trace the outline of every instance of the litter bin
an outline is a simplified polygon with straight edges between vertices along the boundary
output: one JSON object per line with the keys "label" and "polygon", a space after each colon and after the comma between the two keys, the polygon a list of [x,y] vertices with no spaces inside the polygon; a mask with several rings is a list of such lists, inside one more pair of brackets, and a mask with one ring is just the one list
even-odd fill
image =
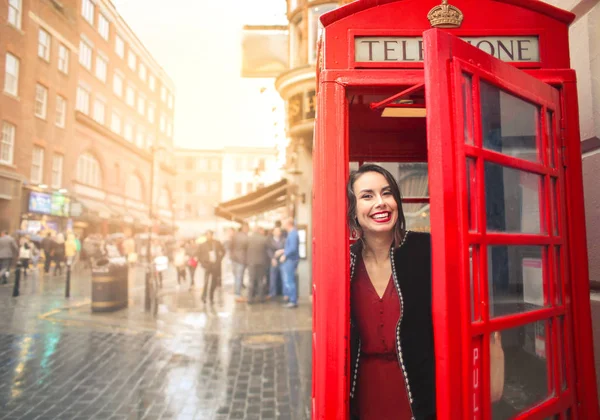
{"label": "litter bin", "polygon": [[115,311],[127,307],[128,303],[128,266],[125,257],[113,257],[111,258],[104,258],[94,262],[92,266],[92,312],[106,312]]}

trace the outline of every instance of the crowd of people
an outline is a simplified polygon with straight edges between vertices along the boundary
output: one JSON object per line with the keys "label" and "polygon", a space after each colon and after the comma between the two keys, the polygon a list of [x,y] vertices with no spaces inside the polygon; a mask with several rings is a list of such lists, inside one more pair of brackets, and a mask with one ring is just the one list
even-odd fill
{"label": "crowd of people", "polygon": [[222,242],[216,238],[214,232],[208,230],[202,238],[178,241],[172,237],[154,236],[148,248],[148,236],[116,234],[109,235],[91,234],[82,239],[74,232],[58,233],[49,230],[41,235],[33,235],[18,231],[13,237],[5,231],[0,233],[0,282],[7,283],[10,269],[15,263],[26,276],[29,269],[41,269],[45,274],[62,275],[66,268],[90,269],[96,260],[122,256],[129,265],[152,262],[158,277],[158,285],[162,287],[164,273],[171,264],[175,269],[179,286],[189,282],[190,289],[195,287],[196,272],[199,267],[203,270],[202,301],[213,303],[216,289],[221,286],[224,260],[227,256],[234,280],[235,302],[259,303],[274,299],[282,294],[286,308],[296,308],[298,300],[295,274],[299,260],[299,237],[292,218],[277,223],[269,230],[257,225],[251,231],[248,223],[242,223],[238,229],[228,228]]}

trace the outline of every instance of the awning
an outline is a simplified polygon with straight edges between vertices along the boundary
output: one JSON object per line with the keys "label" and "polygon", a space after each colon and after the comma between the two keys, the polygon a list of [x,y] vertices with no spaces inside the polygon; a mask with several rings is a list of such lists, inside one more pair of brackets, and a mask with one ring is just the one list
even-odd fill
{"label": "awning", "polygon": [[152,225],[152,222],[146,212],[131,208],[128,208],[128,212],[134,217],[137,223],[143,226],[147,227]]}
{"label": "awning", "polygon": [[104,203],[90,199],[77,197],[76,201],[82,204],[85,209],[89,212],[94,213],[99,217],[103,219],[109,219],[115,212],[106,205]]}
{"label": "awning", "polygon": [[259,189],[244,196],[225,202],[219,204],[215,209],[215,215],[232,221],[241,222],[250,217],[259,214],[285,206],[288,187],[288,183],[287,179],[282,179],[281,181]]}
{"label": "awning", "polygon": [[115,215],[116,215],[116,218],[126,223],[133,223],[134,220],[131,214],[124,208],[120,206],[116,205],[110,205],[110,207]]}

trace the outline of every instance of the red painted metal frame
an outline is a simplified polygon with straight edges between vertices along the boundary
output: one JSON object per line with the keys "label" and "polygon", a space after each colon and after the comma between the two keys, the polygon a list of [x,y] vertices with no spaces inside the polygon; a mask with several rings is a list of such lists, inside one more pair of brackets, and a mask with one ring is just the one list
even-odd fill
{"label": "red painted metal frame", "polygon": [[[590,313],[576,87],[574,72],[555,68],[568,68],[568,25],[575,16],[535,0],[452,0],[466,15],[462,29],[449,31],[461,36],[502,35],[539,35],[541,68],[523,71],[560,89],[562,103],[552,122],[557,134],[554,139],[557,148],[566,147],[564,157],[555,152],[555,168],[548,168],[546,161],[531,163],[481,149],[481,136],[476,136],[474,147],[464,145],[464,156],[473,155],[475,176],[470,178],[471,193],[480,198],[471,202],[471,215],[480,225],[477,230],[469,230],[465,161],[457,162],[457,151],[449,140],[430,145],[428,159],[437,179],[430,181],[430,190],[441,194],[442,205],[431,204],[435,266],[444,265],[446,271],[436,271],[448,280],[445,287],[435,289],[436,297],[457,298],[463,311],[437,305],[436,347],[446,351],[437,362],[456,365],[441,370],[449,375],[438,384],[440,412],[437,419],[461,419],[473,400],[470,380],[463,380],[458,387],[452,379],[470,378],[473,358],[469,352],[461,353],[461,349],[473,346],[467,338],[512,326],[559,316],[564,317],[564,328],[553,327],[553,347],[559,349],[550,366],[553,372],[565,370],[568,387],[549,400],[516,418],[545,418],[577,401],[573,416],[580,419],[598,418]],[[423,65],[363,69],[353,68],[353,34],[420,36],[429,25],[423,11],[439,4],[438,0],[409,1],[399,0],[358,0],[323,16],[325,30],[319,72],[318,103],[313,160],[315,181],[313,193],[313,419],[348,419],[349,364],[348,355],[349,312],[349,290],[347,286],[349,255],[346,247],[348,235],[345,219],[345,187],[349,159],[380,161],[423,161],[427,150],[408,150],[409,154],[398,158],[382,148],[362,156],[350,141],[347,89],[354,88],[413,86],[424,82]],[[539,244],[539,235],[518,235],[518,239],[502,233],[481,233],[485,219],[483,172],[483,159],[541,174],[544,183],[542,209],[551,210],[552,179],[557,179],[556,191],[559,232],[552,233],[553,217],[542,220],[548,232],[545,244],[551,251],[543,255],[548,264],[559,264],[558,271],[546,270],[547,296],[555,305],[536,311],[490,320],[486,305],[474,305],[475,317],[482,320],[471,325],[469,309],[472,301],[480,302],[488,296],[487,282],[481,281],[487,273],[486,243]],[[461,125],[449,111],[459,103],[460,90],[450,74],[449,62],[438,55],[429,63],[432,68],[448,70],[447,75],[438,75],[436,88],[446,92],[452,87],[459,94],[427,104],[447,113],[438,121],[428,121],[429,134],[445,139]],[[468,247],[457,249],[456,244],[472,244],[474,284],[472,295],[468,286],[469,271]],[[455,174],[458,185],[445,190],[441,176]],[[572,356],[563,368],[558,362],[561,351]],[[489,352],[489,343],[479,341],[484,358]],[[473,98],[479,97],[478,83],[473,84]],[[480,130],[480,122],[474,119],[472,132]],[[565,279],[564,285],[556,285],[557,275]],[[556,390],[560,374],[552,377]],[[447,272],[461,288],[453,287]],[[549,141],[546,135],[542,134],[542,147]],[[489,395],[489,384],[485,384],[483,395]],[[407,31],[398,31],[399,27],[412,28]],[[558,168],[564,159],[566,169]],[[451,329],[458,325],[460,334]],[[480,112],[475,100],[474,111]]]}

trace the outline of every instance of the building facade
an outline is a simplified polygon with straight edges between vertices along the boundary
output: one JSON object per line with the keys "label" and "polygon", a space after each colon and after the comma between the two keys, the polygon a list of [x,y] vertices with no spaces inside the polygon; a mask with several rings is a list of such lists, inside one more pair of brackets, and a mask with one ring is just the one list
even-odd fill
{"label": "building facade", "polygon": [[222,199],[222,182],[223,150],[175,149],[175,163],[178,170],[175,192],[175,198],[177,205],[176,221],[178,228],[179,236],[192,238],[200,236],[207,230],[219,231],[223,221],[214,214],[214,209]]}
{"label": "building facade", "polygon": [[82,233],[105,233],[129,230],[146,230],[152,223],[166,230],[174,224],[172,188],[175,177],[173,154],[174,87],[172,81],[127,25],[109,0],[65,0],[61,2],[49,0],[11,0],[0,12],[0,19],[7,24],[0,27],[0,55],[4,95],[0,98],[2,133],[0,172],[21,183],[20,196],[0,198],[0,217],[7,228],[35,231],[42,227],[60,230],[71,228]]}

